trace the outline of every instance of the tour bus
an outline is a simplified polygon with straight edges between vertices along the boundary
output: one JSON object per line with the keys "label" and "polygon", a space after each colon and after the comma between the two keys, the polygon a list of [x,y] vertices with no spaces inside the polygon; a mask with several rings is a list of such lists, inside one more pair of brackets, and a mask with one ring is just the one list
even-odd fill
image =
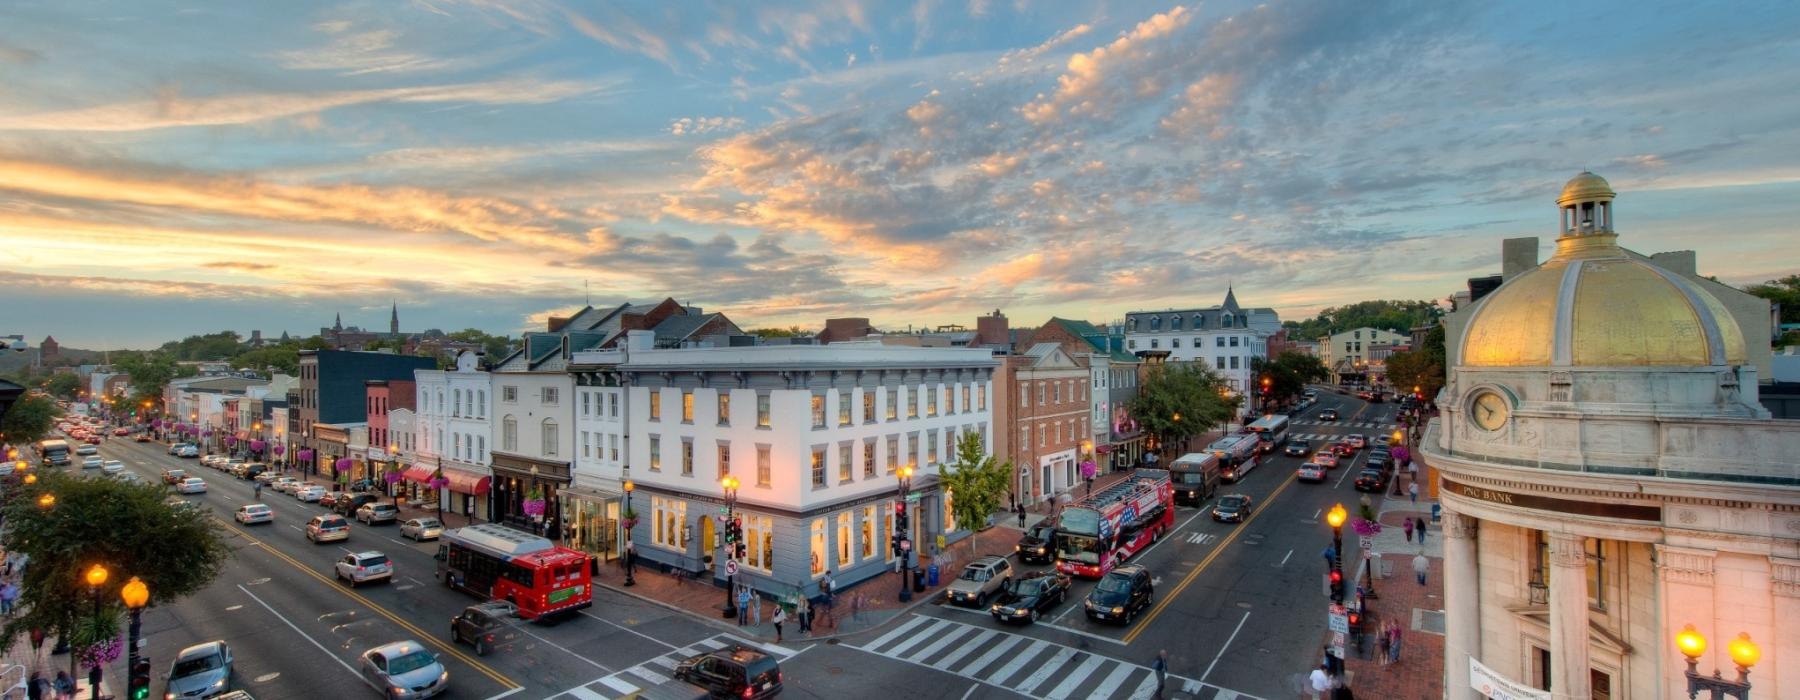
{"label": "tour bus", "polygon": [[582,552],[558,546],[547,539],[531,533],[494,524],[479,524],[443,532],[436,557],[436,575],[447,586],[486,599],[507,601],[515,605],[521,619],[538,619],[550,614],[568,612],[587,607],[592,604],[591,570],[588,556]]}
{"label": "tour bus", "polygon": [[1285,440],[1290,422],[1287,416],[1273,414],[1265,416],[1246,427],[1246,431],[1257,434],[1261,441],[1261,451],[1266,454],[1273,451]]}
{"label": "tour bus", "polygon": [[1147,548],[1174,526],[1174,503],[1169,471],[1158,469],[1137,469],[1132,476],[1102,491],[1096,492],[1064,508],[1059,516],[1056,534],[1056,567],[1061,573],[1092,579],[1099,579],[1132,555]]}
{"label": "tour bus", "polygon": [[46,439],[36,444],[35,448],[41,464],[47,466],[68,466],[71,462],[71,451],[67,442],[60,439]]}
{"label": "tour bus", "polygon": [[1177,502],[1198,505],[1214,495],[1219,482],[1221,459],[1211,452],[1185,454],[1170,464],[1171,479],[1174,485],[1174,497]]}
{"label": "tour bus", "polygon": [[1225,482],[1234,483],[1240,480],[1259,464],[1259,454],[1262,450],[1262,439],[1257,433],[1243,433],[1226,436],[1208,446],[1207,451],[1218,458],[1220,463],[1220,476]]}

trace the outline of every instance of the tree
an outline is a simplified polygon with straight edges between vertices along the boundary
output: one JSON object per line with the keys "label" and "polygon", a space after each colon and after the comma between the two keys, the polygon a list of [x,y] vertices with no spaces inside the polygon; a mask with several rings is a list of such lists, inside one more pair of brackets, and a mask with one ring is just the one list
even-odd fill
{"label": "tree", "polygon": [[965,432],[958,438],[957,461],[952,465],[940,465],[940,480],[948,493],[952,494],[951,507],[957,528],[972,532],[987,527],[991,516],[1000,510],[1002,500],[1010,489],[1010,475],[1013,468],[1010,463],[998,463],[985,447],[982,436],[976,432]]}
{"label": "tree", "polygon": [[19,398],[0,420],[0,434],[4,434],[9,442],[16,444],[26,444],[42,440],[50,431],[55,422],[57,411],[56,404],[49,398],[41,395],[29,394]]}
{"label": "tree", "polygon": [[[1323,381],[1329,377],[1330,373],[1319,358],[1309,354],[1293,351],[1284,351],[1272,359],[1252,358],[1251,367],[1254,386],[1253,390],[1259,392],[1264,405],[1281,405],[1301,394],[1309,382]],[[1264,379],[1269,380],[1265,386]]]}
{"label": "tree", "polygon": [[1415,386],[1424,400],[1431,402],[1447,381],[1446,366],[1445,331],[1441,324],[1429,331],[1420,347],[1408,352],[1391,354],[1386,361],[1387,373],[1391,384],[1399,391],[1411,391]]}
{"label": "tree", "polygon": [[1138,393],[1128,404],[1130,413],[1140,426],[1155,436],[1164,447],[1185,445],[1188,439],[1214,427],[1228,423],[1235,415],[1235,401],[1227,397],[1227,387],[1224,381],[1210,369],[1198,363],[1168,363],[1152,367]]}
{"label": "tree", "polygon": [[447,334],[450,339],[462,342],[481,343],[483,350],[490,361],[495,361],[508,355],[512,349],[512,341],[505,335],[491,335],[474,328],[470,328]]}
{"label": "tree", "polygon": [[249,350],[232,358],[231,366],[238,369],[249,369],[264,372],[294,375],[298,373],[298,353],[300,346],[296,343],[286,343]]}
{"label": "tree", "polygon": [[1784,324],[1793,323],[1800,323],[1800,273],[1745,287],[1743,291],[1780,305],[1780,322]]}
{"label": "tree", "polygon": [[809,332],[796,325],[785,328],[761,328],[748,330],[747,334],[765,338],[785,338],[809,335]]}
{"label": "tree", "polygon": [[71,400],[76,399],[81,389],[81,379],[78,374],[71,372],[60,372],[51,375],[45,382],[43,387],[45,391],[54,397]]}
{"label": "tree", "polygon": [[160,407],[163,397],[162,392],[168,382],[174,378],[194,375],[195,369],[177,364],[167,352],[156,351],[147,353],[124,356],[113,364],[128,375],[133,392],[130,400],[132,405],[141,406],[148,402],[152,408]]}
{"label": "tree", "polygon": [[[161,485],[135,484],[116,480],[83,478],[41,469],[36,485],[8,484],[12,494],[4,508],[8,528],[0,542],[7,551],[29,555],[18,608],[0,633],[0,645],[10,649],[21,632],[38,628],[60,635],[79,648],[118,637],[121,608],[119,589],[134,575],[148,586],[152,604],[172,602],[195,593],[212,581],[230,556],[220,525],[206,509],[169,505]],[[99,591],[102,613],[94,615],[95,602],[83,574],[96,563],[108,568],[109,576]],[[43,494],[54,494],[54,504],[46,508],[38,504]]]}
{"label": "tree", "polygon": [[1441,316],[1443,310],[1434,301],[1408,301],[1372,300],[1323,309],[1314,318],[1301,321],[1288,321],[1283,324],[1289,331],[1289,337],[1298,340],[1313,340],[1320,337],[1355,328],[1368,327],[1387,330],[1404,334],[1414,327],[1433,321]]}
{"label": "tree", "polygon": [[213,361],[228,360],[239,353],[243,347],[241,336],[234,331],[223,331],[211,334],[190,336],[180,341],[172,341],[163,345],[161,350],[173,356],[175,360],[190,361],[198,360]]}

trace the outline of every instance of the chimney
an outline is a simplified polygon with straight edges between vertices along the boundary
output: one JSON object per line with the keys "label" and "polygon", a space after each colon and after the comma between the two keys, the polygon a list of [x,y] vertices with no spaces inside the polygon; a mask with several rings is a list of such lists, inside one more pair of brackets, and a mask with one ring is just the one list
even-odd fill
{"label": "chimney", "polygon": [[548,318],[548,332],[555,333],[565,327],[572,319],[571,317],[565,317],[553,316]]}
{"label": "chimney", "polygon": [[1504,240],[1502,249],[1503,279],[1507,280],[1537,267],[1539,263],[1538,256],[1538,237],[1521,237]]}
{"label": "chimney", "polygon": [[1690,250],[1655,253],[1651,257],[1651,263],[1675,273],[1690,277],[1697,277],[1696,253]]}
{"label": "chimney", "polygon": [[1010,336],[1008,319],[997,309],[990,315],[978,317],[976,334],[974,342],[979,345],[1004,345],[1008,343]]}

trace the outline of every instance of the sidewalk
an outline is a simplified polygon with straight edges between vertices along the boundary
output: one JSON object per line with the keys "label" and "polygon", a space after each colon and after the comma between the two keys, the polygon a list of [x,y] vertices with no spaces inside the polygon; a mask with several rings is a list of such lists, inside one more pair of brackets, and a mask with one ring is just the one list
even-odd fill
{"label": "sidewalk", "polygon": [[[1360,654],[1352,643],[1344,667],[1358,696],[1413,700],[1436,700],[1443,697],[1444,649],[1442,555],[1442,535],[1430,518],[1432,502],[1422,499],[1416,504],[1405,496],[1381,498],[1377,518],[1384,530],[1375,537],[1374,550],[1381,564],[1391,575],[1375,580],[1375,598],[1365,599],[1365,619],[1362,628],[1372,631]],[[1384,665],[1379,658],[1379,646],[1373,633],[1388,621],[1398,621],[1402,628],[1400,661],[1396,664]],[[1417,534],[1408,542],[1403,525],[1407,518],[1425,518],[1427,527],[1424,545],[1418,543]],[[1417,584],[1411,561],[1421,552],[1428,558],[1429,568],[1425,586]]]}
{"label": "sidewalk", "polygon": [[[55,644],[54,638],[45,640],[41,649],[35,651],[31,648],[29,636],[22,634],[13,647],[0,656],[0,700],[22,700],[27,697],[26,681],[34,671],[40,673],[47,679],[53,680],[58,670],[67,672],[70,664],[69,653],[54,656],[50,653]],[[112,698],[108,682],[114,672],[125,673],[125,662],[123,657],[105,669],[98,696],[102,698]],[[94,695],[87,679],[87,669],[81,668],[76,679],[76,698],[84,700]]]}

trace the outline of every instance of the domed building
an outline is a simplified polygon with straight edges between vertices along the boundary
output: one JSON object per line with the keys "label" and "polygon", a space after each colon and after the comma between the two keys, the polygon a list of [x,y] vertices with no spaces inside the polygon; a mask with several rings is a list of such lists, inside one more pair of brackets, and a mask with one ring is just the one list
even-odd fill
{"label": "domed building", "polygon": [[1449,380],[1437,399],[1442,415],[1427,428],[1419,452],[1437,477],[1445,540],[1446,685],[1452,698],[1487,697],[1511,683],[1508,697],[1599,698],[1686,698],[1688,658],[1676,648],[1676,635],[1688,625],[1713,643],[1697,656],[1699,672],[1737,676],[1728,644],[1744,632],[1761,653],[1751,670],[1752,698],[1800,697],[1800,423],[1772,420],[1757,399],[1756,345],[1769,342],[1742,298],[1722,302],[1703,279],[1620,247],[1615,227],[1615,193],[1604,178],[1585,172],[1568,182],[1558,200],[1562,222],[1552,258],[1515,275],[1446,324]]}

